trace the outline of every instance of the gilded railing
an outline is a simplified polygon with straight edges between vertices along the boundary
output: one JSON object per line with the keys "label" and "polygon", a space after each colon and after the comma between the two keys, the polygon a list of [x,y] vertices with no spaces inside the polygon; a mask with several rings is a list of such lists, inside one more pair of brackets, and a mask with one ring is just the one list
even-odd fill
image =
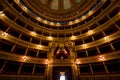
{"label": "gilded railing", "polygon": [[112,52],[101,55],[99,55],[91,57],[82,58],[72,59],[73,58],[67,59],[54,59],[49,61],[48,59],[37,58],[26,56],[24,56],[16,54],[6,52],[2,51],[0,51],[0,58],[3,59],[15,61],[22,62],[30,63],[39,64],[59,64],[63,65],[70,64],[84,64],[88,63],[101,62],[109,60],[116,59],[120,58],[120,50],[118,51]]}

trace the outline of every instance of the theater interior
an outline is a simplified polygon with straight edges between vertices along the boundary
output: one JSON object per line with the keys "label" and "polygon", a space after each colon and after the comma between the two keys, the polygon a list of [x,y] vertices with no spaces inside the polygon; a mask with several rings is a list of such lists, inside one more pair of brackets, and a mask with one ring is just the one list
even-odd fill
{"label": "theater interior", "polygon": [[120,0],[0,0],[0,80],[120,80]]}

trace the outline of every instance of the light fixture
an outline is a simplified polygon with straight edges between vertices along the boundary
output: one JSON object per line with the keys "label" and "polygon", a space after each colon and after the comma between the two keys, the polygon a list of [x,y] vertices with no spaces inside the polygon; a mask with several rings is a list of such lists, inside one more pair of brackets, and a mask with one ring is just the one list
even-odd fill
{"label": "light fixture", "polygon": [[21,60],[24,62],[30,59],[26,56],[22,56]]}
{"label": "light fixture", "polygon": [[76,18],[75,23],[78,23],[79,21],[79,19],[77,19]]}
{"label": "light fixture", "polygon": [[86,17],[87,16],[82,16],[82,19],[85,19]]}
{"label": "light fixture", "polygon": [[108,36],[107,36],[103,38],[105,39],[104,40],[107,42],[110,40]]}
{"label": "light fixture", "polygon": [[25,6],[23,6],[24,11],[28,12],[28,8]]}
{"label": "light fixture", "polygon": [[77,58],[75,62],[76,64],[80,64],[81,63]]}
{"label": "light fixture", "polygon": [[60,50],[59,48],[58,51],[55,53],[59,54]]}
{"label": "light fixture", "polygon": [[67,52],[68,51],[64,50],[64,53],[67,54]]}
{"label": "light fixture", "polygon": [[54,25],[54,23],[52,22],[50,22],[50,25]]}
{"label": "light fixture", "polygon": [[72,25],[74,23],[71,21],[67,24]]}
{"label": "light fixture", "polygon": [[1,34],[1,36],[6,37],[7,37],[8,33],[4,32]]}
{"label": "light fixture", "polygon": [[33,31],[30,33],[34,36],[36,36],[36,32],[34,31]]}
{"label": "light fixture", "polygon": [[2,12],[4,11],[0,11],[0,16],[2,17],[6,15]]}
{"label": "light fixture", "polygon": [[104,61],[105,59],[105,57],[101,55],[99,57],[99,61]]}
{"label": "light fixture", "polygon": [[43,20],[39,17],[37,17],[35,18],[39,21]]}
{"label": "light fixture", "polygon": [[88,33],[88,35],[92,35],[93,34],[93,30],[89,30]]}
{"label": "light fixture", "polygon": [[60,26],[60,23],[56,23],[56,26]]}
{"label": "light fixture", "polygon": [[82,45],[85,50],[87,47],[87,46],[88,45],[84,44]]}
{"label": "light fixture", "polygon": [[52,40],[53,39],[51,35],[47,37],[49,38],[47,39]]}
{"label": "light fixture", "polygon": [[41,48],[42,46],[43,45],[38,45],[38,48]]}
{"label": "light fixture", "polygon": [[0,11],[0,14],[3,14],[3,11]]}
{"label": "light fixture", "polygon": [[46,20],[44,20],[43,23],[47,24],[49,22]]}
{"label": "light fixture", "polygon": [[93,11],[89,11],[89,13],[87,14],[92,15],[93,13]]}
{"label": "light fixture", "polygon": [[71,38],[71,40],[75,40],[76,38],[76,36],[72,35]]}
{"label": "light fixture", "polygon": [[49,60],[47,58],[45,61],[45,64],[49,64]]}

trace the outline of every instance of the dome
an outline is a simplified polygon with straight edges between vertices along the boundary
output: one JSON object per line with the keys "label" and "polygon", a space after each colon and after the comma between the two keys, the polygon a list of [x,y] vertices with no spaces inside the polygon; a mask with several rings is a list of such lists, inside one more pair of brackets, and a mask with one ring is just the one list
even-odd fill
{"label": "dome", "polygon": [[50,7],[52,10],[59,10],[57,11],[62,10],[66,10],[70,9],[80,2],[82,0],[73,0],[75,1],[67,0],[55,0],[51,1],[47,0],[42,1],[44,0],[40,0],[40,3],[45,5],[48,4],[47,7],[49,8],[48,6],[50,5]]}
{"label": "dome", "polygon": [[27,8],[29,12],[33,12],[33,14],[35,14],[43,19],[47,20],[49,22],[59,23],[63,25],[65,25],[69,23],[67,22],[74,21],[77,19],[79,19],[83,16],[89,13],[90,12],[92,12],[94,8],[98,7],[98,6],[101,2],[101,0],[93,0],[95,1],[89,0],[81,0],[83,1],[79,0],[51,0],[53,1],[49,0],[34,0],[36,1],[28,0],[19,0],[22,5],[26,7],[27,7]]}

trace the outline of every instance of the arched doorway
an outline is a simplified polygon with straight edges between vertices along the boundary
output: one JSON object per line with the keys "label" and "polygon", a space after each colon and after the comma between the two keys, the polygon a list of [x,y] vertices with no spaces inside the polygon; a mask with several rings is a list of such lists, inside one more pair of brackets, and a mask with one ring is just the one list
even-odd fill
{"label": "arched doorway", "polygon": [[69,66],[63,66],[65,67],[61,66],[54,66],[53,69],[53,80],[72,80],[72,68]]}

